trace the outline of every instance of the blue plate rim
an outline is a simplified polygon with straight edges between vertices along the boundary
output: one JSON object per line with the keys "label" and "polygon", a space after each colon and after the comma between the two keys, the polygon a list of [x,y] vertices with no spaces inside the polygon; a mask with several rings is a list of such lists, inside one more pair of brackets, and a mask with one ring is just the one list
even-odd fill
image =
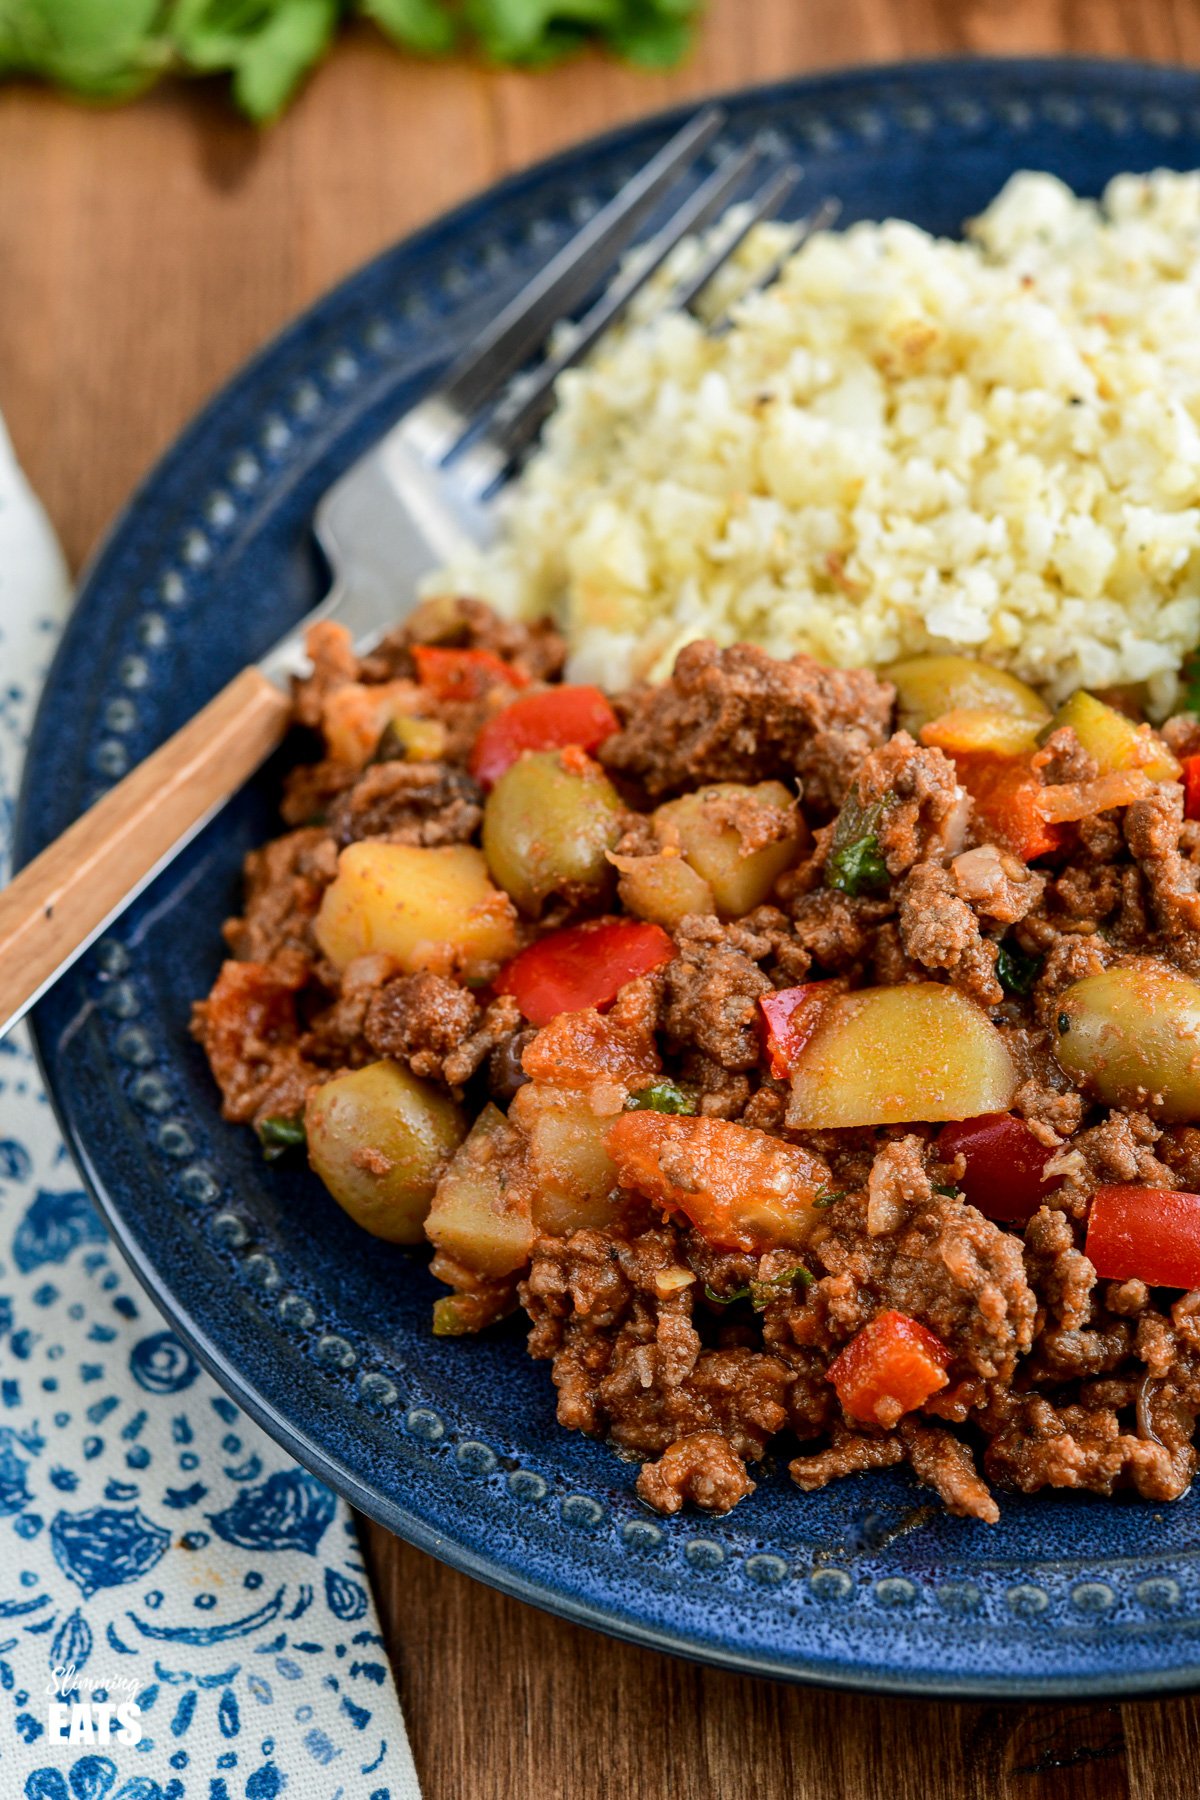
{"label": "blue plate rim", "polygon": [[[673,1633],[527,1579],[435,1530],[416,1513],[373,1492],[344,1464],[261,1396],[187,1312],[175,1304],[166,1277],[148,1260],[97,1170],[58,1089],[40,1002],[27,1022],[51,1107],[90,1197],[139,1284],[216,1380],[251,1418],[303,1465],[371,1519],[454,1569],[541,1610],[638,1646],[732,1672],[817,1687],[920,1699],[1020,1701],[1149,1697],[1200,1690],[1200,1654],[1172,1669],[1127,1670],[1107,1681],[1088,1674],[1029,1679],[992,1672],[980,1678],[792,1657],[787,1660]],[[87,630],[87,592],[110,550],[149,493],[187,458],[228,397],[285,353],[301,333],[336,315],[340,302],[362,278],[402,250],[415,256],[452,237],[473,219],[549,178],[569,177],[597,155],[611,153],[645,133],[667,132],[707,102],[738,104],[794,98],[812,101],[847,86],[882,87],[890,81],[940,84],[950,73],[1007,77],[1019,83],[1051,83],[1056,76],[1137,85],[1147,77],[1200,94],[1200,72],[1169,62],[1070,54],[1041,57],[950,56],[849,64],[815,73],[706,93],[586,138],[488,185],[357,266],[271,336],[219,383],[139,480],[89,555],[77,581],[77,600],[60,639],[35,716],[14,824],[14,868],[21,868],[41,847],[31,796],[37,748],[47,725],[50,693],[58,671],[69,662],[77,635]]]}

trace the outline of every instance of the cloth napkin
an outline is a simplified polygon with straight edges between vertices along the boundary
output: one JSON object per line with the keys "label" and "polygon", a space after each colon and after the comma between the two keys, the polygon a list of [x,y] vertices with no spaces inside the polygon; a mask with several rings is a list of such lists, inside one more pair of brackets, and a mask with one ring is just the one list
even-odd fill
{"label": "cloth napkin", "polygon": [[[348,1506],[289,1459],[220,1391],[126,1273],[82,1187],[51,1115],[24,1032],[0,1042],[0,1719],[0,1794],[7,1800],[420,1800],[415,1772]],[[6,879],[18,772],[35,700],[69,601],[68,571],[49,525],[20,472],[0,423],[0,884]]]}

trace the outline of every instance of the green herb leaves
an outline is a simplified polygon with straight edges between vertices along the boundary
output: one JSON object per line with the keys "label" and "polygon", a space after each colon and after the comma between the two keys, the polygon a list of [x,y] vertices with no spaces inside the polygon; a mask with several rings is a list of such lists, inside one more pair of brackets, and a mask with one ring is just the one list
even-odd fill
{"label": "green herb leaves", "polygon": [[164,72],[230,75],[235,102],[253,121],[275,118],[328,49],[340,25],[354,13],[368,17],[398,48],[430,57],[475,48],[493,62],[538,66],[554,61],[595,40],[643,67],[665,67],[681,60],[688,48],[702,0],[0,0],[0,75],[36,75],[94,100],[118,100],[138,93]]}
{"label": "green herb leaves", "polygon": [[885,805],[882,801],[863,807],[851,794],[839,815],[825,872],[826,885],[854,897],[885,891],[889,884],[889,874],[882,855],[876,830]]}
{"label": "green herb leaves", "polygon": [[996,977],[1005,993],[1013,997],[1023,998],[1029,995],[1041,970],[1043,958],[1028,955],[1015,944],[1000,942],[995,967]]}
{"label": "green herb leaves", "polygon": [[759,1313],[785,1290],[794,1287],[798,1282],[807,1288],[815,1279],[809,1270],[800,1264],[768,1279],[752,1281],[747,1285],[724,1294],[717,1292],[707,1283],[703,1284],[705,1297],[715,1305],[726,1307],[744,1299],[749,1299],[754,1310]]}
{"label": "green herb leaves", "polygon": [[681,1115],[695,1115],[698,1104],[693,1096],[671,1081],[664,1079],[630,1095],[626,1103],[626,1110],[651,1110],[662,1113]]}
{"label": "green herb leaves", "polygon": [[157,30],[161,0],[0,0],[0,75],[38,75],[94,100],[114,100],[129,96],[150,83],[170,59]]}
{"label": "green herb leaves", "polygon": [[261,1119],[256,1128],[265,1161],[275,1161],[289,1150],[304,1147],[307,1141],[305,1124],[303,1118],[277,1115]]}

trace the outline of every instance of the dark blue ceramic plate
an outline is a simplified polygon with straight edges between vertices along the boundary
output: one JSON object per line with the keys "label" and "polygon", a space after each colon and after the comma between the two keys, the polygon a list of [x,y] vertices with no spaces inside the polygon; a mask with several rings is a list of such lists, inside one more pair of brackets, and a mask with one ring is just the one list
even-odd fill
{"label": "dark blue ceramic plate", "polygon": [[[383,1524],[466,1571],[542,1606],[641,1642],[749,1671],[899,1692],[1015,1696],[1161,1691],[1200,1680],[1200,1494],[1170,1508],[1068,1495],[1006,1500],[999,1528],[941,1517],[911,1478],[893,1471],[805,1498],[778,1472],[727,1519],[652,1517],[634,1498],[634,1469],[600,1445],[558,1430],[548,1369],[527,1359],[515,1324],[479,1342],[435,1341],[427,1325],[435,1287],[421,1259],[362,1236],[302,1169],[264,1165],[251,1134],[222,1124],[205,1062],[187,1035],[190,1002],[208,989],[219,961],[218,923],[236,906],[242,854],[272,832],[276,777],[268,769],[38,1008],[35,1025],[50,1083],[75,1153],[118,1241],[148,1289],[235,1398],[301,1460]],[[187,431],[136,496],[93,569],[52,673],[29,758],[20,849],[32,854],[316,601],[324,576],[307,527],[316,499],[536,265],[668,135],[676,119],[638,124],[513,179],[378,259],[303,317],[241,373]],[[729,101],[731,139],[771,127],[791,143],[809,174],[801,197],[839,195],[845,221],[894,214],[952,233],[1021,166],[1051,169],[1090,195],[1118,171],[1200,165],[1200,79],[1180,71],[1080,62],[952,63],[855,72],[746,93]]]}

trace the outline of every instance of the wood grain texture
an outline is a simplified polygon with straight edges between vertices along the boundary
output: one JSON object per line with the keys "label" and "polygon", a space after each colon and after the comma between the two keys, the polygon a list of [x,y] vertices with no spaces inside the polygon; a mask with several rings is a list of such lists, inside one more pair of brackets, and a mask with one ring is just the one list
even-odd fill
{"label": "wood grain texture", "polygon": [[[351,37],[278,128],[262,137],[233,119],[214,93],[162,90],[131,109],[97,114],[29,89],[0,91],[0,403],[26,465],[77,565],[136,480],[208,393],[298,308],[370,254],[495,176],[622,119],[719,89],[857,61],[969,52],[1127,55],[1200,64],[1199,0],[712,0],[702,40],[688,68],[670,75],[639,74],[598,57],[541,75],[424,65],[393,56],[365,29]],[[1189,1701],[1051,1708],[1005,1708],[889,1702],[743,1680],[619,1645],[493,1594],[368,1526],[365,1536],[427,1800],[1049,1800],[1190,1800],[1200,1789],[1200,1707]]]}
{"label": "wood grain texture", "polygon": [[291,708],[287,694],[252,667],[241,672],[190,721],[95,804],[0,891],[0,1031],[93,936],[125,898],[138,889],[174,847],[246,781],[282,740]]}

